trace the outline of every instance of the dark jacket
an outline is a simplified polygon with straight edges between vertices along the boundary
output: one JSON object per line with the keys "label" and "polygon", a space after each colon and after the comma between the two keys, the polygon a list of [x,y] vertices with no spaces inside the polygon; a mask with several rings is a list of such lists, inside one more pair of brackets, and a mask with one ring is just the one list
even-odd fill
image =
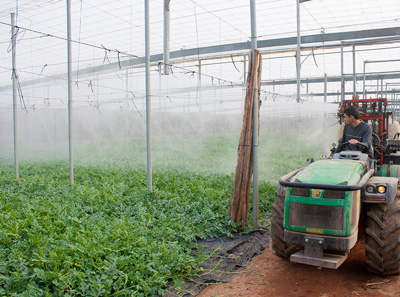
{"label": "dark jacket", "polygon": [[[358,125],[354,128],[350,125],[345,125],[342,138],[339,141],[339,143],[335,151],[335,153],[341,152],[342,150],[340,147],[341,144],[345,142],[349,142],[351,139],[355,139],[367,145],[369,149],[369,154],[371,158],[372,156],[371,141],[372,135],[372,131],[370,125],[365,122],[361,121],[359,125]],[[352,150],[360,150],[354,145],[349,145]],[[346,146],[344,149],[346,150]]]}

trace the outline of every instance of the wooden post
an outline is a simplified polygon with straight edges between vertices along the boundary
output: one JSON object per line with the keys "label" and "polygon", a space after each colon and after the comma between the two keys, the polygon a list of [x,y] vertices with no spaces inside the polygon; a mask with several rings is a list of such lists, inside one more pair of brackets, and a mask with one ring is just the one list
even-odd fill
{"label": "wooden post", "polygon": [[[235,173],[234,186],[229,209],[228,214],[233,222],[238,222],[242,221],[242,227],[244,228],[247,222],[248,218],[249,200],[251,187],[251,183],[253,171],[253,148],[252,150],[254,128],[253,123],[253,114],[254,94],[258,94],[256,100],[259,100],[259,96],[259,92],[254,92],[254,86],[256,86],[259,90],[261,81],[261,56],[258,50],[254,50],[254,58],[255,59],[249,59],[249,71],[247,82],[247,88],[244,109],[242,130],[239,144],[237,164]],[[255,63],[250,63],[251,60]],[[259,101],[259,106],[261,105]]]}

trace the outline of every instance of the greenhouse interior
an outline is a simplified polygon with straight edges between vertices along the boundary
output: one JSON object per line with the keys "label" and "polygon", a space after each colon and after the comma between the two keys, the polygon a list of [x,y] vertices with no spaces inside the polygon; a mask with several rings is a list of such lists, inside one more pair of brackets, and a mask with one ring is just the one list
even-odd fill
{"label": "greenhouse interior", "polygon": [[[338,143],[340,122],[338,111],[343,100],[385,98],[392,126],[400,117],[400,1],[322,0],[219,0],[146,0],[142,1],[66,0],[3,0],[0,9],[1,53],[0,82],[0,225],[0,296],[186,296],[181,281],[202,273],[200,269],[207,256],[192,257],[197,240],[237,234],[238,225],[230,220],[228,212],[238,160],[239,143],[244,123],[245,100],[249,89],[258,97],[257,138],[253,143],[252,186],[248,219],[245,223],[245,232],[269,226],[271,208],[279,179],[284,175],[307,164],[307,159],[326,157],[331,154],[332,143]],[[248,85],[255,52],[259,53],[258,87]]]}

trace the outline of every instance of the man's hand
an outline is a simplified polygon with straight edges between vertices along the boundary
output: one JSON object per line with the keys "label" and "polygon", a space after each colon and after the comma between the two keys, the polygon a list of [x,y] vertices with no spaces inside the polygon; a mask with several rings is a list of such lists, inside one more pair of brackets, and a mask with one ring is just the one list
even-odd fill
{"label": "man's hand", "polygon": [[349,143],[352,145],[357,145],[358,144],[358,140],[355,139],[351,139],[350,141],[349,139]]}

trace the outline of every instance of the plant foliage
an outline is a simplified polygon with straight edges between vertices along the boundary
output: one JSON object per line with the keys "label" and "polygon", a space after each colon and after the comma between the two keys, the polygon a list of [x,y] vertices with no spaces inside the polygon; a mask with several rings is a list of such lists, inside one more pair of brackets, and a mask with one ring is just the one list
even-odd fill
{"label": "plant foliage", "polygon": [[[128,168],[80,167],[75,168],[75,186],[68,185],[68,164],[61,162],[51,162],[46,164],[33,163],[20,165],[20,181],[16,182],[13,175],[13,168],[9,165],[0,165],[0,295],[13,296],[146,296],[163,295],[164,290],[172,280],[197,273],[199,265],[205,256],[193,257],[191,253],[196,239],[230,235],[234,232],[235,226],[226,215],[232,190],[233,175],[203,175],[170,171],[153,173],[153,192],[148,194],[146,173]],[[262,193],[261,197],[262,213],[267,212],[274,187],[268,184],[261,184]]]}

